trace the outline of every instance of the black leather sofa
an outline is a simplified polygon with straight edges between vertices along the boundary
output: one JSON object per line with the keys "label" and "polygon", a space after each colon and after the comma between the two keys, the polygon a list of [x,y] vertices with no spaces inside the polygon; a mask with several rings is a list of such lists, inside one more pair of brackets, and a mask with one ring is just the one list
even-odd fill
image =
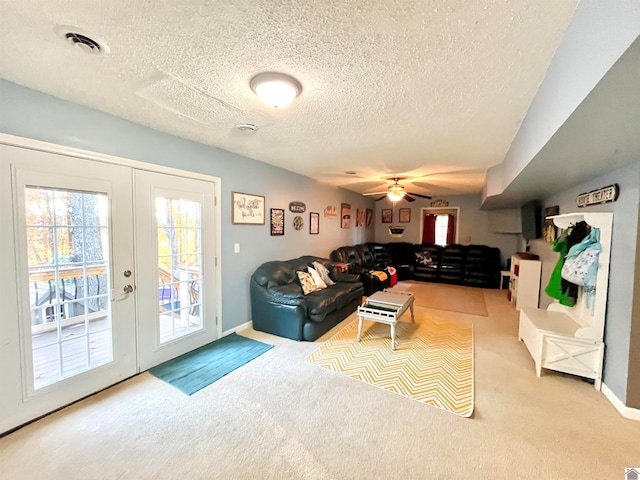
{"label": "black leather sofa", "polygon": [[[353,274],[338,273],[330,260],[311,256],[304,256],[299,258],[283,261],[269,261],[257,268],[250,279],[250,291],[253,329],[296,340],[313,341],[351,314],[360,305],[364,291],[359,275]],[[330,271],[330,277],[337,283],[322,290],[304,295],[295,271],[304,271],[315,261],[320,262]]]}
{"label": "black leather sofa", "polygon": [[412,279],[489,288],[498,288],[501,276],[500,252],[498,248],[481,245],[468,245],[452,244],[444,247],[434,244],[413,244],[405,242],[393,242],[388,244],[368,243],[352,246],[341,247],[331,252],[331,260],[349,263],[351,273],[359,274],[365,287],[365,296],[387,287],[370,275],[371,270],[383,270],[389,266],[395,266],[399,280],[408,280]]}
{"label": "black leather sofa", "polygon": [[377,291],[390,287],[390,279],[387,275],[387,280],[382,280],[376,275],[370,272],[375,271],[384,271],[390,264],[390,257],[383,244],[366,243],[360,245],[341,247],[331,252],[330,257],[332,261],[336,262],[349,264],[349,273],[355,274],[359,275],[364,288],[364,295],[368,296]]}

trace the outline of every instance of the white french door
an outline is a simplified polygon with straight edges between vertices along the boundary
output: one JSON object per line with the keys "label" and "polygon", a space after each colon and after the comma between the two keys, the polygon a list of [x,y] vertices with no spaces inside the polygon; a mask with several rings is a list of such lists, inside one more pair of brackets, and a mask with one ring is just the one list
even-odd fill
{"label": "white french door", "polygon": [[215,182],[138,170],[129,166],[77,158],[0,144],[0,270],[0,290],[4,295],[0,321],[0,381],[0,433],[109,386],[157,364],[217,339],[221,330],[217,323],[216,279]]}
{"label": "white french door", "polygon": [[137,280],[139,341],[138,346],[140,369],[144,370],[215,340],[219,336],[216,321],[215,282],[214,219],[215,186],[209,182],[145,171],[136,170],[134,174],[136,210]]}
{"label": "white french door", "polygon": [[127,280],[121,273],[134,268],[133,237],[132,184],[130,168],[73,159],[60,155],[1,146],[3,172],[12,178],[12,199],[3,207],[3,220],[13,215],[13,251],[15,256],[15,281],[17,301],[17,315],[4,318],[2,331],[20,347],[12,352],[3,352],[2,358],[15,368],[3,380],[2,395],[8,404],[2,422],[9,421],[13,427],[137,373],[135,341],[135,302],[133,296],[123,293]]}

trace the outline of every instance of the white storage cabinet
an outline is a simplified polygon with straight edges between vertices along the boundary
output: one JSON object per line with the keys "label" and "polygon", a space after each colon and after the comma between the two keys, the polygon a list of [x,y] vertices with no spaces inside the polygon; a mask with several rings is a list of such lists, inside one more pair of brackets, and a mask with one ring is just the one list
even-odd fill
{"label": "white storage cabinet", "polygon": [[509,296],[511,302],[517,310],[527,307],[537,308],[539,304],[539,299],[541,275],[541,261],[536,259],[528,259],[520,253],[517,253],[511,257]]}

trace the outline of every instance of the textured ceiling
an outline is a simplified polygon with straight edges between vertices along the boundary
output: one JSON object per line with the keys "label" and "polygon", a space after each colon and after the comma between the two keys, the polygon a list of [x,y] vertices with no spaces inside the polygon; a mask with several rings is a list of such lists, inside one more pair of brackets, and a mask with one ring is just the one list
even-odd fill
{"label": "textured ceiling", "polygon": [[[296,172],[360,192],[380,191],[390,176],[417,177],[409,191],[437,195],[479,192],[487,168],[502,161],[523,119],[575,9],[579,0],[404,0],[384,1],[358,0],[295,1],[278,0],[192,1],[139,1],[3,0],[0,6],[0,76],[7,80],[166,132],[245,155]],[[302,95],[284,110],[271,110],[261,104],[249,88],[250,78],[262,71],[281,71],[295,76],[303,86]],[[63,24],[106,44],[109,52],[91,56],[62,39]],[[253,134],[233,129],[236,123],[255,123],[260,129]],[[343,174],[350,169],[357,175]]]}

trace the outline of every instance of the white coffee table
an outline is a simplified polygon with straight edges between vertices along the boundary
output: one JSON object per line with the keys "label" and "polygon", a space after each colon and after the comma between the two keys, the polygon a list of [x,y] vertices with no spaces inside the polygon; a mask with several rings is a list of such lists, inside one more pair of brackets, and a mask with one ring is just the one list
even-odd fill
{"label": "white coffee table", "polygon": [[359,320],[357,341],[361,341],[361,334],[363,319],[373,320],[374,322],[389,324],[391,329],[391,342],[392,350],[395,350],[395,327],[397,322],[407,309],[410,309],[411,315],[411,321],[415,323],[414,310],[414,297],[413,293],[407,292],[399,292],[379,291],[368,297],[364,305],[358,307],[358,316]]}

